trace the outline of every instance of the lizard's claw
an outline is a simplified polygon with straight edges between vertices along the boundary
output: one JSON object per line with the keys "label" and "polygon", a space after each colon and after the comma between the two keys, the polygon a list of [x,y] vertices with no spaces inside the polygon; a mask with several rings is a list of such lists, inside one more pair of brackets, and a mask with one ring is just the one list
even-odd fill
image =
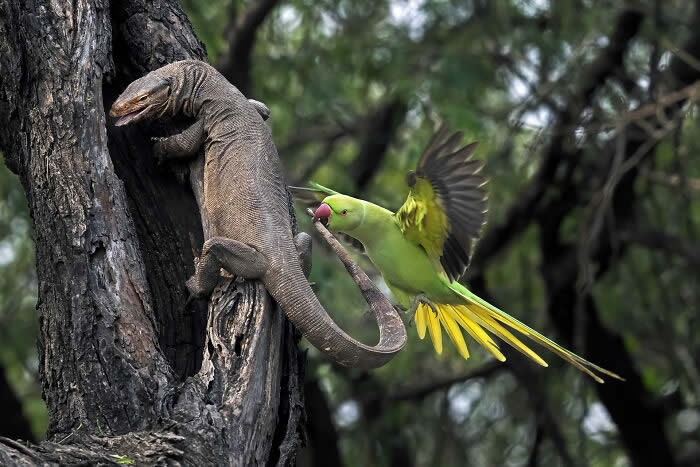
{"label": "lizard's claw", "polygon": [[164,137],[151,137],[151,141],[153,142],[153,154],[156,161],[157,166],[161,166],[166,158],[166,150],[164,141],[167,139]]}
{"label": "lizard's claw", "polygon": [[185,310],[188,310],[193,301],[197,300],[198,298],[198,297],[192,294],[189,294],[184,306]]}
{"label": "lizard's claw", "polygon": [[193,302],[206,298],[206,294],[198,285],[196,274],[188,279],[185,284],[187,289],[189,293],[188,297],[185,303],[185,310],[188,310]]}
{"label": "lizard's claw", "polygon": [[197,275],[195,274],[188,279],[185,284],[188,291],[190,295],[190,298],[188,298],[188,303],[194,298],[200,298],[205,295],[203,291],[199,285],[197,279]]}

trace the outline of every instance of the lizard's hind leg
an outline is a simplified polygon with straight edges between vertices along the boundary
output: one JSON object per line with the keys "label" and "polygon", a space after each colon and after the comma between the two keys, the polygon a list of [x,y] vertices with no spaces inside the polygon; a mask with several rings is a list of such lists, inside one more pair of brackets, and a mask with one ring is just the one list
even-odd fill
{"label": "lizard's hind leg", "polygon": [[268,261],[263,255],[249,245],[226,237],[213,237],[204,243],[201,255],[196,265],[196,273],[185,283],[191,295],[199,297],[209,295],[219,281],[220,268],[222,268],[234,275],[249,279],[262,278],[268,267]]}

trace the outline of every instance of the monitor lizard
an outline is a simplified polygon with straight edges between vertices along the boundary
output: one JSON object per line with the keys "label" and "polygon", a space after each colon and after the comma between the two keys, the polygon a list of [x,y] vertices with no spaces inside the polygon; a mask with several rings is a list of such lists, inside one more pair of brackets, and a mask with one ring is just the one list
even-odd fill
{"label": "monitor lizard", "polygon": [[201,209],[206,209],[209,221],[210,238],[206,239],[193,276],[186,283],[192,296],[208,296],[219,282],[220,268],[246,279],[260,279],[290,320],[315,347],[341,365],[368,369],[385,365],[406,343],[406,331],[399,314],[375,287],[375,294],[362,287],[363,294],[375,313],[380,333],[379,343],[373,347],[358,342],[337,326],[317,299],[306,277],[310,269],[311,238],[303,232],[294,237],[292,233],[287,190],[279,156],[264,119],[270,114],[264,104],[247,99],[215,69],[203,61],[183,60],[157,69],[131,83],[112,105],[110,115],[120,118],[114,124],[119,126],[166,117],[187,117],[194,122],[180,133],[154,141],[154,155],[160,160],[196,158],[204,147],[203,198]]}

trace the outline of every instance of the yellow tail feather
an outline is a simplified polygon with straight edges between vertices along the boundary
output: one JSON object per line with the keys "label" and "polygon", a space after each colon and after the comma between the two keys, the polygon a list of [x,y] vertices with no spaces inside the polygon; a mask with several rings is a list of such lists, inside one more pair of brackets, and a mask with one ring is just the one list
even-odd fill
{"label": "yellow tail feather", "polygon": [[469,357],[469,353],[461,331],[457,323],[451,314],[444,312],[447,307],[445,306],[439,310],[439,317],[449,336],[452,341],[458,349],[463,358],[468,359]]}
{"label": "yellow tail feather", "polygon": [[537,363],[544,367],[548,367],[548,364],[536,353],[524,344],[516,337],[492,318],[487,315],[480,315],[477,313],[471,311],[467,305],[463,305],[463,307],[471,318],[473,319],[488,330],[496,335],[509,345]]}
{"label": "yellow tail feather", "polygon": [[504,355],[503,355],[497,345],[476,322],[470,319],[462,313],[461,307],[453,307],[446,304],[443,308],[450,310],[453,316],[466,331],[478,342],[488,350],[500,361],[505,361],[506,359]]}
{"label": "yellow tail feather", "polygon": [[422,303],[418,305],[416,312],[415,317],[416,328],[420,339],[424,339],[427,327],[427,318],[425,314],[424,306]]}
{"label": "yellow tail feather", "polygon": [[442,338],[440,322],[438,317],[434,315],[431,309],[427,306],[423,306],[423,311],[427,318],[428,328],[432,342],[436,352],[440,355],[442,352]]}
{"label": "yellow tail feather", "polygon": [[620,376],[591,363],[567,350],[539,333],[475,296],[476,300],[455,290],[467,303],[462,305],[433,304],[437,312],[437,317],[429,306],[420,303],[417,309],[415,319],[419,337],[423,340],[428,329],[435,351],[439,354],[443,353],[441,327],[445,328],[450,339],[464,359],[469,359],[469,353],[460,327],[467,331],[475,340],[502,362],[506,359],[493,339],[485,332],[484,328],[500,338],[509,345],[537,363],[545,367],[549,366],[540,356],[524,344],[501,324],[502,323],[524,334],[535,342],[548,348],[602,384],[602,379],[592,371],[595,370],[615,378],[623,380]]}
{"label": "yellow tail feather", "polygon": [[543,366],[547,366],[546,362],[516,338],[502,326],[498,322],[502,323],[524,334],[529,338],[539,344],[548,348],[573,365],[600,383],[604,382],[593,370],[624,381],[622,377],[588,361],[562,347],[533,329],[488,303],[457,284],[453,284],[449,287],[466,302],[467,306],[456,306],[460,311],[466,310],[465,314],[470,318],[498,336],[510,345]]}

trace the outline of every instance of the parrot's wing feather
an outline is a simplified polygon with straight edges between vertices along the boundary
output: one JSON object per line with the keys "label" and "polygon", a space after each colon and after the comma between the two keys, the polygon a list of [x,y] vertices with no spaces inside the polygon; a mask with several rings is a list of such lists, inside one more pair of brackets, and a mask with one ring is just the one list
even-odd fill
{"label": "parrot's wing feather", "polygon": [[309,187],[304,187],[288,186],[288,188],[292,194],[295,200],[309,207],[316,207],[322,200],[328,196],[334,195],[339,193],[331,189],[314,182],[309,182]]}
{"label": "parrot's wing feather", "polygon": [[415,173],[409,173],[407,180],[411,190],[405,203],[397,212],[397,218],[406,238],[420,244],[433,259],[441,265],[450,281],[459,279],[467,269],[475,240],[479,238],[481,229],[486,217],[487,203],[486,193],[483,187],[487,179],[477,174],[483,166],[483,161],[468,160],[478,143],[472,143],[459,149],[463,135],[460,131],[449,136],[449,129],[444,125],[434,134],[419,161]]}

